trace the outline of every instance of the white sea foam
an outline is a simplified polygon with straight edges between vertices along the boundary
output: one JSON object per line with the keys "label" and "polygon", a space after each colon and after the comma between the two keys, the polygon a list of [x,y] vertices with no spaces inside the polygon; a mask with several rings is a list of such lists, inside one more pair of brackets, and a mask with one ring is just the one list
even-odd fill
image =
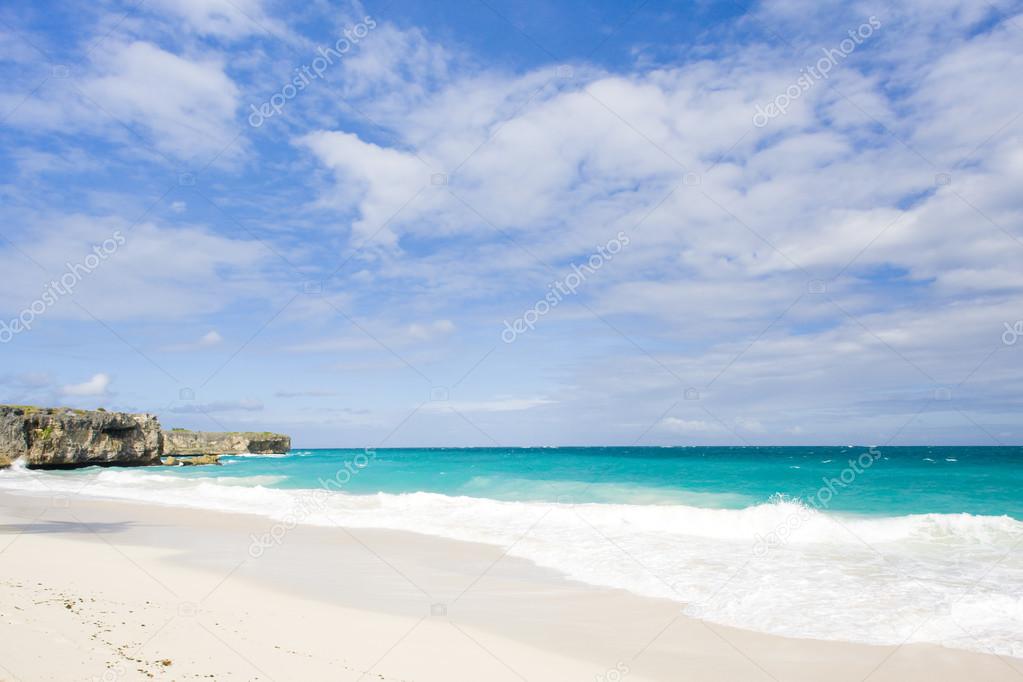
{"label": "white sea foam", "polygon": [[[0,473],[0,488],[48,494],[67,493],[256,514],[280,521],[404,530],[454,539],[492,544],[580,581],[681,602],[687,614],[722,623],[784,635],[881,643],[925,641],[1023,658],[1023,523],[1012,518],[961,514],[929,514],[884,518],[845,517],[822,513],[782,498],[742,509],[714,509],[678,504],[576,504],[502,501],[428,493],[357,495],[265,487],[280,482],[279,477],[185,477],[135,469],[107,469],[82,473],[29,471],[17,466]],[[790,529],[787,542],[766,552],[755,551],[764,538],[784,527]]]}

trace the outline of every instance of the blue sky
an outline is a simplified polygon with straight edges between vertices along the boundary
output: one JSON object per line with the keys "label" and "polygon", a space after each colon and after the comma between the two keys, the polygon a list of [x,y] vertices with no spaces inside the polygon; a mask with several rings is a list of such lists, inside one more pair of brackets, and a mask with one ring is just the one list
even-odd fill
{"label": "blue sky", "polygon": [[1023,103],[1016,74],[1023,73],[1023,16],[1019,2],[957,0],[882,2],[448,2],[284,3],[267,0],[144,0],[140,2],[8,3],[0,11],[0,358],[0,401],[155,412],[166,427],[282,430],[300,446],[855,443],[1022,443],[1019,353],[1023,314]]}

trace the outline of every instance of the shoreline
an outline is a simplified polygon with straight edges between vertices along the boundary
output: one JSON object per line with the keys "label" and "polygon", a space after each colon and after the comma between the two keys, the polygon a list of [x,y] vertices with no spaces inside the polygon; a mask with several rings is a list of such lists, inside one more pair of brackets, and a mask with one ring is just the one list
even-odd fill
{"label": "shoreline", "polygon": [[[591,679],[618,674],[634,680],[701,679],[856,680],[1013,679],[1023,671],[1023,660],[922,644],[883,646],[781,637],[709,623],[682,615],[679,604],[577,583],[495,547],[399,531],[298,526],[256,559],[248,553],[251,535],[265,532],[271,521],[256,516],[107,500],[2,493],[0,497],[0,584],[5,592],[0,635],[19,659],[0,661],[0,674],[17,679],[83,679],[77,671],[39,673],[50,659],[91,661],[90,675],[98,679],[136,646],[145,665],[128,666],[114,679],[150,679],[149,675],[180,679],[238,669],[238,648],[257,679],[289,679],[301,664],[309,677],[416,679]],[[149,614],[152,622],[132,633],[117,625]],[[137,634],[159,626],[163,633],[143,643]],[[344,633],[345,647],[323,633]],[[83,620],[69,624],[67,616],[80,612]],[[383,657],[382,640],[396,647]],[[65,608],[59,599],[82,599]]]}

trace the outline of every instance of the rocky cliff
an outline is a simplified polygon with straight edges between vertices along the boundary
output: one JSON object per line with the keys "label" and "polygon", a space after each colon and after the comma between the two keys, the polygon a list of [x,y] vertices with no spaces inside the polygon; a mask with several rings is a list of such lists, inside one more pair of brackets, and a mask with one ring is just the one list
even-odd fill
{"label": "rocky cliff", "polygon": [[164,446],[163,455],[168,456],[182,456],[211,454],[224,455],[248,453],[261,454],[286,454],[291,448],[290,436],[267,432],[198,432],[179,429],[164,432]]}
{"label": "rocky cliff", "polygon": [[160,464],[162,438],[158,419],[152,415],[23,406],[0,406],[0,467],[6,466],[16,459],[24,458],[28,466],[40,468],[62,468],[93,465],[122,465],[127,466]]}
{"label": "rocky cliff", "polygon": [[266,432],[194,432],[181,429],[163,432],[155,415],[26,406],[0,406],[0,468],[8,466],[17,459],[23,458],[27,466],[34,468],[68,468],[95,465],[135,466],[169,464],[217,464],[219,455],[248,453],[267,454],[288,452],[291,448],[290,436]]}

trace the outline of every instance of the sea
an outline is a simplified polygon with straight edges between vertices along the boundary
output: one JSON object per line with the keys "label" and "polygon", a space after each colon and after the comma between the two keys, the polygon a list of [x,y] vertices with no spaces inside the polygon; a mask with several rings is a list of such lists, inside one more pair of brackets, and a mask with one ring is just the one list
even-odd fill
{"label": "sea", "polygon": [[393,529],[493,545],[579,582],[677,602],[685,614],[717,623],[787,636],[883,644],[926,643],[1023,658],[1023,447],[828,447],[591,447],[363,449],[297,449],[282,455],[223,456],[223,466],[140,468],[89,468],[65,471],[28,470],[18,464],[0,473],[0,489],[40,494],[77,495],[261,515],[273,521],[268,535],[254,539],[250,552],[255,558],[271,544],[287,542],[286,531],[298,524]]}

